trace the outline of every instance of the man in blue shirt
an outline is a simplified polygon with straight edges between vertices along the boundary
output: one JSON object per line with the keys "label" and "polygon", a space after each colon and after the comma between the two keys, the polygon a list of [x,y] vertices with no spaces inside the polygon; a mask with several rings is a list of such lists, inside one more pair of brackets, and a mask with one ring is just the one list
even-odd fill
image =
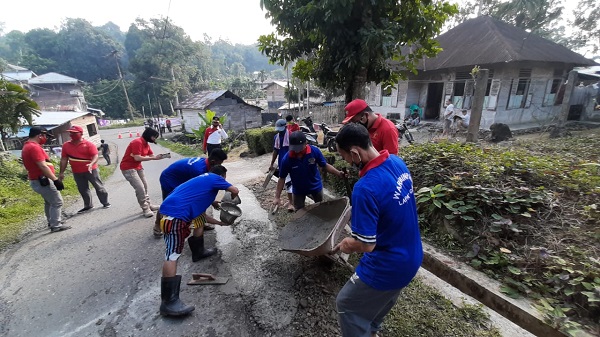
{"label": "man in blue shirt", "polygon": [[[280,171],[281,167],[281,163],[285,155],[289,150],[289,137],[291,133],[288,128],[286,120],[282,119],[277,120],[275,125],[275,129],[277,133],[274,137],[274,143],[271,164],[270,162],[269,170],[274,170],[275,168],[273,166],[276,159],[277,161],[277,167]],[[285,188],[287,193],[288,199],[288,210],[293,212],[294,210],[292,195],[292,184],[291,179],[288,174],[285,178]],[[279,177],[281,175],[275,175]]]}
{"label": "man in blue shirt", "polygon": [[160,213],[163,215],[160,224],[166,246],[165,259],[162,270],[161,287],[161,299],[160,314],[167,316],[179,316],[186,315],[194,310],[194,306],[187,306],[179,298],[181,275],[177,275],[177,261],[183,250],[185,240],[190,234],[190,225],[195,225],[194,236],[188,237],[188,243],[192,251],[192,258],[194,262],[217,253],[216,248],[204,249],[203,222],[208,222],[221,225],[228,225],[207,215],[206,210],[214,201],[219,191],[224,190],[229,191],[234,199],[239,193],[238,189],[225,180],[227,170],[219,164],[211,169],[211,173],[206,173],[191,179],[177,187],[163,202],[160,207]]}
{"label": "man in blue shirt", "polygon": [[[210,171],[211,167],[222,164],[227,158],[227,154],[220,148],[216,148],[211,153],[208,158],[201,157],[185,158],[178,160],[165,169],[161,174],[159,180],[161,187],[163,201],[176,187],[193,178]],[[154,236],[158,238],[162,236],[160,229],[160,221],[161,215],[159,211],[157,214],[153,231]],[[215,228],[206,224],[205,230],[211,230]],[[214,208],[218,208],[218,204],[213,203]]]}
{"label": "man in blue shirt", "polygon": [[345,253],[364,253],[354,273],[338,294],[336,302],[343,337],[370,337],[379,331],[384,318],[396,302],[402,288],[408,285],[416,274],[421,264],[423,256],[412,178],[405,164],[399,157],[389,154],[387,150],[377,151],[371,143],[367,129],[360,124],[353,123],[343,126],[336,137],[338,151],[345,161],[359,169],[359,179],[353,188],[352,199],[351,236],[344,239],[334,248],[334,252],[340,250]]}
{"label": "man in blue shirt", "polygon": [[316,202],[323,201],[323,187],[319,169],[320,166],[326,171],[339,177],[343,177],[344,173],[327,163],[321,152],[317,147],[307,144],[306,136],[300,131],[295,131],[289,137],[289,151],[284,157],[280,165],[280,174],[276,190],[274,204],[280,204],[281,190],[284,188],[285,178],[289,173],[292,183],[293,202],[295,210],[301,209],[305,206],[305,202],[307,195]]}

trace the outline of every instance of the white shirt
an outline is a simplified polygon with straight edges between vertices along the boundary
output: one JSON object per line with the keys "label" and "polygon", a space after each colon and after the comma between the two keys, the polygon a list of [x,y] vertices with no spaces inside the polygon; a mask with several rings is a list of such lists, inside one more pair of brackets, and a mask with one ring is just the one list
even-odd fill
{"label": "white shirt", "polygon": [[461,116],[463,120],[463,122],[467,125],[469,125],[470,119],[470,113],[466,113],[468,114]]}
{"label": "white shirt", "polygon": [[444,114],[444,118],[450,120],[452,120],[452,118],[454,114],[454,106],[453,104],[449,104],[446,108]]}
{"label": "white shirt", "polygon": [[227,139],[228,137],[227,133],[221,128],[218,129],[218,130],[210,134],[207,139],[207,144],[221,144],[221,141]]}

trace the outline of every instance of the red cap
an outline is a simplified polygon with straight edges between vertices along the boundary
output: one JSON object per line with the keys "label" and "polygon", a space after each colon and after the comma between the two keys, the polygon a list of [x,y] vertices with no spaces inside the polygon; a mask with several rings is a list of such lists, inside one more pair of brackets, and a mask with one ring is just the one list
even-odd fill
{"label": "red cap", "polygon": [[71,126],[67,131],[69,132],[78,133],[83,133],[83,128],[80,126],[75,125]]}
{"label": "red cap", "polygon": [[364,100],[360,99],[355,99],[346,105],[345,109],[346,111],[346,116],[344,120],[341,122],[344,124],[348,123],[354,116],[363,111],[368,107],[368,105]]}

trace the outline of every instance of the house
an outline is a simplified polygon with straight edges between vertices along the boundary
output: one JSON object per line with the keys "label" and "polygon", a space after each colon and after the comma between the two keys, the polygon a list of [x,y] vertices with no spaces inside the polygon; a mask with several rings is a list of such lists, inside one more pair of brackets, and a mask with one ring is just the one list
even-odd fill
{"label": "house", "polygon": [[28,80],[32,99],[38,103],[40,110],[49,111],[78,111],[83,112],[87,111],[87,104],[84,97],[82,87],[84,83],[81,81],[71,77],[56,73],[50,72]]}
{"label": "house", "polygon": [[215,111],[216,116],[228,115],[224,126],[227,131],[232,130],[239,131],[251,128],[256,128],[261,127],[262,123],[261,118],[261,108],[247,103],[242,99],[228,90],[220,90],[218,91],[203,91],[196,93],[174,108],[179,110],[187,132],[191,132],[192,129],[198,129],[201,125],[201,120],[197,113],[205,114],[207,110]]}
{"label": "house", "polygon": [[18,65],[7,64],[5,69],[0,73],[0,78],[7,81],[12,83],[26,85],[31,78],[38,76],[34,72],[30,70],[23,67],[17,66]]}
{"label": "house", "polygon": [[387,87],[371,83],[368,89],[367,102],[378,112],[400,118],[407,112],[410,105],[417,104],[421,107],[423,118],[427,120],[439,119],[444,108],[444,102],[450,98],[457,110],[471,108],[474,92],[474,81],[470,72],[476,65],[483,69],[489,69],[489,78],[486,91],[481,123],[481,128],[488,128],[492,123],[499,122],[512,126],[532,124],[538,126],[556,121],[559,116],[568,73],[575,67],[596,65],[594,61],[587,59],[565,47],[488,16],[480,16],[463,23],[436,38],[443,51],[433,58],[425,59],[418,64],[418,75],[408,74],[408,79]]}
{"label": "house", "polygon": [[[72,126],[77,125],[83,128],[83,137],[98,146],[100,145],[100,136],[98,133],[98,127],[95,116],[91,113],[87,112],[53,111],[40,111],[40,116],[33,116],[32,125],[44,127],[56,138],[47,146],[53,148],[60,148],[64,142],[70,140],[68,129]],[[28,137],[31,126],[23,125],[16,135],[11,135],[5,144],[8,149],[22,149],[23,141]]]}
{"label": "house", "polygon": [[292,84],[285,81],[276,81],[274,80],[262,89],[266,92],[267,101],[268,105],[268,113],[277,113],[280,107],[287,103],[287,99],[285,93],[289,85],[290,89],[294,89],[294,86]]}

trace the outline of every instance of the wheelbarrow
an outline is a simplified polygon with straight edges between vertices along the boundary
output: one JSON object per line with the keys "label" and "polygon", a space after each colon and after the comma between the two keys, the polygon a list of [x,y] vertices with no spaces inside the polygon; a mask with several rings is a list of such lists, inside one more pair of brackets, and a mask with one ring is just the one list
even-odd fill
{"label": "wheelbarrow", "polygon": [[352,269],[354,268],[347,262],[347,255],[340,252],[331,255],[333,249],[339,241],[342,232],[345,226],[349,223],[351,215],[351,206],[347,197],[342,197],[309,205],[297,211],[292,217],[289,223],[281,230],[279,238],[281,250],[296,253],[305,256],[324,256],[332,259]]}

